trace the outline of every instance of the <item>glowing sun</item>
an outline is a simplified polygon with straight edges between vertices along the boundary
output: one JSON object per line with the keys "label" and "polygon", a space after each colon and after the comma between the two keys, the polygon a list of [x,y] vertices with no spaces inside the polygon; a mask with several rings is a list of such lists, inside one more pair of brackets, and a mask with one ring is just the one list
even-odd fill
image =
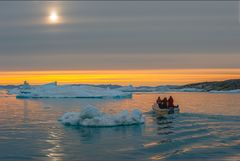
{"label": "glowing sun", "polygon": [[49,21],[52,23],[57,23],[59,19],[59,17],[56,11],[51,11],[49,15]]}

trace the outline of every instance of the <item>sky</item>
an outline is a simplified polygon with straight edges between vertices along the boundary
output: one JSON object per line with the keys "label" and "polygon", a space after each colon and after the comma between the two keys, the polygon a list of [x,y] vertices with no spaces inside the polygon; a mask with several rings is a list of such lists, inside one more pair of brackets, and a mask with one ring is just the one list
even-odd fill
{"label": "sky", "polygon": [[[29,1],[0,1],[0,84],[21,83],[26,77],[34,83],[38,83],[57,80],[63,83],[92,83],[109,83],[147,85],[161,84],[178,84],[198,81],[226,79],[239,77],[240,61],[240,14],[239,9],[240,5],[238,1],[169,1],[141,1],[137,2],[131,1],[70,1],[53,1],[49,2]],[[136,71],[146,74],[143,83],[127,79],[129,75],[133,75],[138,79]],[[40,75],[45,71],[44,79],[38,80],[30,77],[31,71]],[[106,70],[116,75],[110,77],[98,78],[99,74],[104,75]],[[89,71],[88,79],[80,79],[84,71]],[[199,79],[195,79],[196,71],[200,71],[205,77],[198,75]],[[147,80],[152,71],[156,74],[151,80]],[[55,78],[59,71],[66,74]],[[176,71],[185,71],[184,75],[176,74]],[[186,78],[183,76],[190,73],[195,74]],[[168,76],[162,76],[167,70]],[[219,73],[219,69],[224,69],[223,72]]]}

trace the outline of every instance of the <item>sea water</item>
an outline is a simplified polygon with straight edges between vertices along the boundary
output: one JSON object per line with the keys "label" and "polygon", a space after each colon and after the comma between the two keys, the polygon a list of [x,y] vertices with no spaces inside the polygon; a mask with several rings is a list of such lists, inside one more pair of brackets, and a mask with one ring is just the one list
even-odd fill
{"label": "sea water", "polygon": [[[68,160],[160,160],[174,159],[191,160],[197,159],[216,160],[240,160],[240,94],[221,94],[199,93],[134,93],[132,98],[124,99],[93,99],[65,98],[59,99],[55,98],[43,99],[17,99],[13,96],[6,95],[5,91],[0,91],[0,160],[51,160],[55,161]],[[137,108],[144,112],[145,124],[139,125],[97,128],[97,127],[64,126],[57,120],[66,112],[78,112],[87,105],[97,106],[102,111],[111,114],[115,114],[123,110],[131,110]],[[158,96],[162,97],[171,95],[175,98],[175,104],[179,104],[181,110],[180,114],[174,115],[170,115],[164,118],[159,118],[151,112],[151,106]]]}

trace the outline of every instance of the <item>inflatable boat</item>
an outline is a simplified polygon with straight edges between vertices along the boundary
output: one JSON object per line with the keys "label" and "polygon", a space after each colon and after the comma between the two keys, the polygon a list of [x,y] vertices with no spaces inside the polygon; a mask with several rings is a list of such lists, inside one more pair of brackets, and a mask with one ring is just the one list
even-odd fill
{"label": "inflatable boat", "polygon": [[157,115],[162,116],[169,114],[172,114],[179,113],[180,109],[179,110],[179,106],[172,107],[167,109],[163,109],[159,108],[158,104],[156,103],[155,102],[152,106],[153,111],[157,114]]}

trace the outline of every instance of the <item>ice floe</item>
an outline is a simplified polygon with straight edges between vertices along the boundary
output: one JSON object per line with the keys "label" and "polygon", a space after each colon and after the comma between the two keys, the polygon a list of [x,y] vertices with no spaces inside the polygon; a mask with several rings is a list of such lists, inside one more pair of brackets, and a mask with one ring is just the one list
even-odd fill
{"label": "ice floe", "polygon": [[17,90],[17,89],[10,90],[9,93],[15,93],[17,96],[17,98],[119,98],[132,97],[131,93],[123,92],[116,89],[103,88],[90,86],[88,85],[59,85],[55,82],[47,84],[36,86],[30,86],[29,84],[25,83],[21,88]]}
{"label": "ice floe", "polygon": [[227,90],[223,91],[225,90],[220,91],[214,90],[208,92],[211,93],[240,93],[240,89],[237,89],[233,90]]}
{"label": "ice floe", "polygon": [[137,109],[135,109],[130,112],[126,110],[124,110],[119,113],[114,115],[108,114],[101,112],[98,108],[94,106],[88,105],[79,112],[68,112],[63,115],[63,116],[58,120],[65,125],[80,126],[87,126],[98,127],[117,126],[132,125],[136,124],[140,124],[144,123],[144,118],[141,111]]}

